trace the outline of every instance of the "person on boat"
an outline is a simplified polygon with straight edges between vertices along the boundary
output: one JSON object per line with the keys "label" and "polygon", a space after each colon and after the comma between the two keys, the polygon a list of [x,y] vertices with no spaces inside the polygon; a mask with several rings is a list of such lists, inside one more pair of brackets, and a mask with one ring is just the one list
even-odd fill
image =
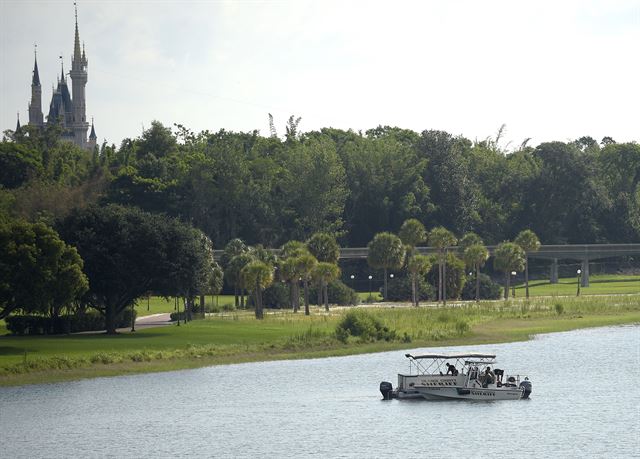
{"label": "person on boat", "polygon": [[485,370],[485,372],[482,376],[482,380],[481,380],[483,387],[487,387],[490,383],[491,384],[495,383],[496,378],[495,374],[491,369],[491,368],[487,366]]}
{"label": "person on boat", "polygon": [[453,364],[449,364],[447,361],[446,365],[448,369],[447,370],[447,375],[450,374],[454,376],[456,376],[458,375],[458,371]]}

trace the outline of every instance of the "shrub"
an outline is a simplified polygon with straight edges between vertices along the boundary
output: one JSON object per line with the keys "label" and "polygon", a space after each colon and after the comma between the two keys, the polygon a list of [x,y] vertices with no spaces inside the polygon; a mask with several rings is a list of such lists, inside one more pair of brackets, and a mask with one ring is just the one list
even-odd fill
{"label": "shrub", "polygon": [[[481,273],[480,276],[480,284],[479,299],[485,300],[494,299],[499,299],[501,296],[501,286],[497,283],[493,282],[489,276]],[[475,276],[468,278],[464,285],[461,295],[462,300],[474,300],[476,291],[476,280]]]}
{"label": "shrub", "polygon": [[[410,277],[396,277],[388,281],[388,300],[393,301],[411,301],[412,295],[412,283]],[[416,286],[419,297],[419,301],[425,301],[434,299],[436,296],[435,289],[427,282],[425,278],[419,277]]]}
{"label": "shrub", "polygon": [[[355,305],[359,303],[359,298],[356,292],[339,280],[334,280],[328,283],[328,297],[330,303],[343,306],[350,305]],[[309,293],[309,299],[311,304],[317,304],[318,289],[317,286],[311,286]]]}
{"label": "shrub", "polygon": [[358,309],[348,312],[336,327],[336,338],[343,342],[347,341],[349,336],[359,337],[362,341],[373,341],[380,340],[391,341],[397,338],[396,332],[383,325],[380,320],[363,310]]}
{"label": "shrub", "polygon": [[564,311],[564,308],[562,304],[560,303],[555,303],[554,308],[557,315],[562,315]]}
{"label": "shrub", "polygon": [[[287,309],[290,305],[290,293],[289,286],[279,282],[275,282],[263,291],[263,307],[274,309]],[[255,307],[254,304],[255,300],[253,295],[249,295],[247,302],[247,307],[251,308]]]}
{"label": "shrub", "polygon": [[[97,311],[91,310],[78,312],[72,315],[66,315],[55,318],[33,315],[21,315],[11,316],[5,319],[7,330],[16,335],[34,335],[74,333],[86,331],[98,331],[106,329],[104,316]],[[131,323],[131,310],[126,308],[116,319],[116,328],[130,327]],[[133,311],[135,317],[136,312]]]}

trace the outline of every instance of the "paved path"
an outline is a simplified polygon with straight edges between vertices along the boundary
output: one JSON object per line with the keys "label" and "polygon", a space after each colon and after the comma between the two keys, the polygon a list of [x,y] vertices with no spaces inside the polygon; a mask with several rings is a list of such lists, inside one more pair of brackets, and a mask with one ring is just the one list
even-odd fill
{"label": "paved path", "polygon": [[[169,313],[160,313],[158,314],[154,314],[137,318],[135,322],[135,326],[136,330],[140,330],[144,329],[164,326],[172,324]],[[121,328],[116,331],[120,332],[130,332],[131,328],[127,327],[125,328]]]}

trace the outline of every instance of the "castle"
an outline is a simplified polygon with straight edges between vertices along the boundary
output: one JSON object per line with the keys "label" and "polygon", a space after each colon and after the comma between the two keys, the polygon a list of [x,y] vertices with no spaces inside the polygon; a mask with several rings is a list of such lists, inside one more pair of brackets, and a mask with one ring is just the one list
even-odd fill
{"label": "castle", "polygon": [[29,125],[43,128],[45,124],[60,123],[62,130],[61,139],[71,142],[83,149],[95,149],[97,139],[92,119],[90,135],[87,139],[87,132],[90,126],[86,119],[86,97],[85,88],[88,78],[87,70],[88,62],[84,49],[84,43],[81,51],[76,6],[75,19],[75,31],[74,50],[69,75],[71,79],[71,94],[68,86],[63,64],[60,78],[56,87],[53,91],[46,123],[45,123],[42,110],[42,94],[36,54],[31,87],[32,91],[29,106]]}

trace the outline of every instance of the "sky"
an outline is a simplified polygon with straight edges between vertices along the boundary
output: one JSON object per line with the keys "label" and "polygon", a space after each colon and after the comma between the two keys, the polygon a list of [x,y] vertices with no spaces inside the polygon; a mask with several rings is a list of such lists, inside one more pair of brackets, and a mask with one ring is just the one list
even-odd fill
{"label": "sky", "polygon": [[[268,113],[273,115],[278,133],[283,136],[289,115],[301,116],[300,130],[307,131],[330,127],[360,131],[386,124],[416,130],[439,129],[474,140],[494,137],[502,124],[507,126],[500,146],[511,150],[530,137],[530,146],[552,140],[569,141],[587,134],[598,140],[607,135],[619,142],[640,140],[640,0],[430,1],[239,0],[215,1],[100,1],[78,1],[79,32],[88,57],[87,119],[94,118],[98,140],[119,145],[123,138],[136,137],[155,119],[170,127],[177,122],[197,132],[204,130],[260,131],[264,136],[269,134]],[[17,111],[23,124],[27,123],[35,42],[43,94],[43,113],[47,114],[53,86],[60,71],[59,55],[63,54],[65,71],[69,71],[74,37],[74,6],[72,1],[0,0],[0,130],[15,128]]]}

